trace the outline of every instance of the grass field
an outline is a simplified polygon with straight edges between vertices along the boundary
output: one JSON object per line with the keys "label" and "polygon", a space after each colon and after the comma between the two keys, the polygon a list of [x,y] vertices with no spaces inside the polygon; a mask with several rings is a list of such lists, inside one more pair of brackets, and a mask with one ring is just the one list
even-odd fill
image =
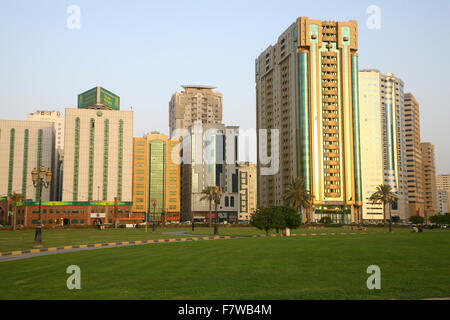
{"label": "grass field", "polygon": [[[101,231],[94,229],[67,229],[43,230],[43,247],[51,247],[69,245],[92,244],[96,243],[140,240],[159,239],[171,238],[180,236],[162,234],[166,232],[172,232],[183,231],[190,234],[209,235],[213,235],[213,228],[201,227],[196,227],[194,232],[191,231],[191,227],[181,228],[158,228],[153,233],[150,226],[146,233],[145,228],[133,229],[106,229]],[[17,231],[0,231],[0,252],[29,249],[33,247],[35,230],[19,230]],[[229,227],[221,226],[219,229],[219,235],[248,236],[265,234],[265,232],[252,227]],[[343,228],[330,228],[314,229],[300,228],[291,232],[296,233],[332,233],[347,232],[350,230]],[[379,228],[369,228],[367,232],[386,232],[387,229]],[[404,232],[408,229],[396,229],[395,232]],[[351,231],[355,233],[361,231]]]}
{"label": "grass field", "polygon": [[[315,299],[412,299],[450,296],[450,232],[434,230],[421,233],[399,232],[389,234],[380,232],[354,235],[321,235],[305,237],[253,238],[177,243],[170,243],[114,248],[58,254],[14,261],[0,262],[0,299]],[[66,285],[66,268],[73,263],[81,268],[81,290],[67,290]],[[374,264],[381,268],[381,290],[367,290],[367,267]]]}

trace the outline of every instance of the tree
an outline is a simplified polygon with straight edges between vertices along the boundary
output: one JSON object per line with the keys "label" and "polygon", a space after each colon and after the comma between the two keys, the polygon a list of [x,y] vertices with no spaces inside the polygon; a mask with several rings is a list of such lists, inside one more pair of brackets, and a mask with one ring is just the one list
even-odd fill
{"label": "tree", "polygon": [[207,186],[206,188],[202,190],[202,196],[199,201],[203,201],[208,200],[209,202],[209,227],[213,226],[212,225],[212,202],[214,201],[215,197],[215,189],[218,187],[214,186]]}
{"label": "tree", "polygon": [[12,201],[12,207],[13,217],[12,226],[13,230],[16,230],[17,212],[17,202],[23,201],[25,198],[25,196],[23,194],[14,192],[15,193],[10,194],[9,197],[10,201]]}
{"label": "tree", "polygon": [[325,216],[321,218],[319,222],[320,223],[326,224],[330,224],[332,223],[332,219],[330,218],[331,217]]}
{"label": "tree", "polygon": [[[308,222],[310,222],[309,212],[312,205],[313,196],[311,194],[305,187],[305,179],[298,177],[294,179],[289,183],[284,194],[283,198],[288,204],[299,212],[301,207],[306,210],[308,215]],[[302,220],[305,221],[304,215],[302,215]]]}
{"label": "tree", "polygon": [[398,200],[398,198],[396,194],[392,192],[392,188],[389,185],[383,184],[378,186],[377,185],[376,192],[371,195],[370,200],[374,203],[382,203],[383,205],[383,213],[384,227],[386,224],[386,205],[389,204],[389,213],[390,217],[389,232],[392,232],[392,224],[391,209],[392,205],[396,203]]}
{"label": "tree", "polygon": [[429,219],[431,223],[440,224],[450,224],[450,213],[447,213],[443,215],[435,215],[431,217]]}
{"label": "tree", "polygon": [[414,224],[420,224],[424,223],[424,218],[420,216],[416,215],[414,216],[412,216],[408,219]]}
{"label": "tree", "polygon": [[217,235],[218,233],[218,224],[219,220],[218,211],[218,206],[220,203],[222,195],[222,190],[221,188],[216,186],[213,193],[214,197],[214,202],[216,215],[215,220],[214,234]]}
{"label": "tree", "polygon": [[273,209],[281,216],[280,225],[279,227],[282,228],[297,229],[301,224],[301,220],[296,210],[291,207],[283,206],[279,206],[281,207],[274,207]]}
{"label": "tree", "polygon": [[268,208],[261,208],[255,211],[251,218],[250,223],[255,227],[266,232],[266,235],[268,235],[270,230],[282,227],[284,223],[282,216],[277,210],[272,207]]}

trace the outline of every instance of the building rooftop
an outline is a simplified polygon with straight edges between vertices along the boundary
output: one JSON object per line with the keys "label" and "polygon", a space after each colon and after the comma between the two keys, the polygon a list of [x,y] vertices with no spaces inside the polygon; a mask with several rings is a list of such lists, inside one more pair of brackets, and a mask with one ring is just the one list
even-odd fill
{"label": "building rooftop", "polygon": [[198,85],[182,85],[182,88],[186,89],[190,88],[201,89],[214,89],[218,88],[214,86]]}

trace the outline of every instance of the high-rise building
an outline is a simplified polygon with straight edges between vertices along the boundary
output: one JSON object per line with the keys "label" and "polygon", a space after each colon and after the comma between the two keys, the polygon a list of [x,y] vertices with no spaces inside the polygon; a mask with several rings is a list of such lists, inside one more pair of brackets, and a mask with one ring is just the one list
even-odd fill
{"label": "high-rise building", "polygon": [[251,216],[257,208],[257,169],[255,164],[250,162],[244,162],[239,164],[239,205],[238,220],[245,221],[249,221]]}
{"label": "high-rise building", "polygon": [[[184,91],[174,93],[169,103],[169,117],[170,137],[172,137],[175,129],[186,129],[193,125],[195,121],[200,121],[203,123],[222,123],[222,93],[213,91],[217,87],[194,85],[185,85],[183,87]],[[184,134],[178,134],[178,136],[182,136]]]}
{"label": "high-rise building", "polygon": [[[116,197],[120,201],[131,201],[132,197],[133,141],[133,111],[119,111],[118,98],[114,98],[115,95],[105,90],[106,93],[100,94],[100,104],[96,99],[98,90],[93,93],[89,91],[79,96],[79,109],[66,109],[65,116],[65,135],[64,162],[62,196],[62,201],[89,201],[94,200],[113,201]],[[92,105],[87,105],[87,101],[91,101]]]}
{"label": "high-rise building", "polygon": [[133,181],[133,212],[146,214],[150,213],[151,218],[160,221],[180,221],[180,173],[179,140],[171,140],[165,135],[155,132],[146,135],[142,138],[134,138]]}
{"label": "high-rise building", "polygon": [[397,216],[404,220],[409,217],[406,157],[405,117],[404,102],[404,84],[402,80],[391,73],[380,74],[381,82],[381,108],[382,112],[383,144],[384,176],[384,183],[392,187],[392,191],[398,196],[398,202],[391,207],[392,216]]}
{"label": "high-rise building", "polygon": [[434,145],[428,142],[421,143],[421,148],[423,163],[424,189],[424,202],[425,206],[424,215],[426,219],[436,214],[437,214],[437,196],[436,175],[436,171],[434,149]]}
{"label": "high-rise building", "polygon": [[438,214],[443,214],[450,213],[450,191],[448,190],[442,190],[438,189],[437,191],[438,201]]}
{"label": "high-rise building", "polygon": [[[267,149],[267,154],[279,160],[279,171],[270,175],[262,174],[262,165],[258,163],[258,198],[259,206],[283,205],[286,187],[296,176],[305,178],[305,186],[314,197],[315,219],[319,220],[323,216],[328,216],[337,222],[356,221],[362,204],[359,124],[358,63],[358,33],[356,21],[342,22],[311,20],[306,17],[301,17],[280,35],[276,44],[269,47],[260,54],[255,63],[256,83],[257,129],[267,129],[267,148],[260,149],[258,144],[258,155]],[[258,139],[261,140],[261,134],[259,130]]]}
{"label": "high-rise building", "polygon": [[61,200],[62,178],[62,167],[61,154],[63,154],[64,144],[64,119],[59,111],[44,111],[38,110],[37,112],[31,113],[27,115],[27,121],[46,121],[54,123],[55,148],[54,167],[56,169],[54,170],[52,183],[54,186],[53,200]]}
{"label": "high-rise building", "polygon": [[[31,173],[34,168],[38,169],[44,166],[51,169],[54,175],[55,171],[54,165],[55,149],[55,136],[52,122],[43,121],[13,120],[0,120],[0,156],[0,191],[0,195],[6,196],[12,193],[20,193],[24,195],[26,199],[38,200],[39,189],[34,187],[31,178]],[[54,188],[55,184],[53,182],[51,187],[42,189],[42,200],[45,201],[53,200]]]}
{"label": "high-rise building", "polygon": [[35,112],[28,114],[26,120],[33,121],[48,121],[54,123],[55,131],[55,149],[64,149],[64,119],[59,111],[41,111],[39,110]]}
{"label": "high-rise building", "polygon": [[404,97],[405,113],[405,126],[407,171],[408,191],[408,199],[410,216],[415,215],[424,216],[423,177],[422,153],[420,146],[420,127],[419,104],[415,98],[411,93],[406,93]]}
{"label": "high-rise building", "polygon": [[362,212],[362,218],[365,220],[379,220],[383,219],[383,205],[370,200],[371,195],[375,192],[378,186],[384,184],[383,147],[383,135],[381,117],[381,79],[379,71],[375,70],[365,70],[359,72],[359,88],[360,122],[362,129],[360,132],[361,156],[362,197],[363,201]]}
{"label": "high-rise building", "polygon": [[202,221],[206,222],[209,218],[209,202],[201,199],[203,190],[209,186],[217,186],[221,188],[223,192],[218,208],[219,220],[226,220],[230,222],[237,221],[239,206],[239,189],[237,156],[239,127],[233,126],[226,126],[223,124],[203,124],[199,121],[192,126],[188,128],[189,134],[183,138],[182,156],[182,219],[192,221]]}
{"label": "high-rise building", "polygon": [[436,185],[437,183],[437,189],[450,191],[450,174],[443,174],[437,176]]}

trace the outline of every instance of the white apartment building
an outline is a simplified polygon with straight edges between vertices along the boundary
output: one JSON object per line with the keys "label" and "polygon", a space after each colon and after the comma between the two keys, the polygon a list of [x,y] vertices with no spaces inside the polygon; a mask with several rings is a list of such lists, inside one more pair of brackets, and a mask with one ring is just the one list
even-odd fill
{"label": "white apartment building", "polygon": [[[37,169],[43,166],[51,169],[54,174],[55,170],[54,166],[55,148],[55,139],[52,122],[19,120],[0,120],[0,162],[0,195],[8,195],[12,193],[20,193],[24,195],[25,199],[38,200],[38,190],[32,184],[31,173],[35,167]],[[55,183],[52,183],[51,187],[42,189],[42,201],[54,200],[53,195]]]}
{"label": "white apartment building", "polygon": [[381,118],[381,106],[380,73],[375,70],[359,71],[359,87],[360,129],[361,161],[362,191],[363,204],[362,211],[362,218],[365,220],[379,220],[383,219],[383,206],[380,204],[374,204],[369,199],[379,185],[384,184],[383,167],[383,138]]}
{"label": "white apartment building", "polygon": [[44,111],[38,110],[38,111],[28,114],[26,120],[33,121],[46,121],[54,123],[55,131],[55,149],[64,149],[64,119],[59,111]]}
{"label": "white apartment building", "polygon": [[127,111],[88,109],[82,108],[78,109],[65,109],[65,116],[64,168],[63,173],[62,201],[89,201],[94,200],[113,201],[116,196],[119,201],[132,201],[133,137],[133,111]]}

